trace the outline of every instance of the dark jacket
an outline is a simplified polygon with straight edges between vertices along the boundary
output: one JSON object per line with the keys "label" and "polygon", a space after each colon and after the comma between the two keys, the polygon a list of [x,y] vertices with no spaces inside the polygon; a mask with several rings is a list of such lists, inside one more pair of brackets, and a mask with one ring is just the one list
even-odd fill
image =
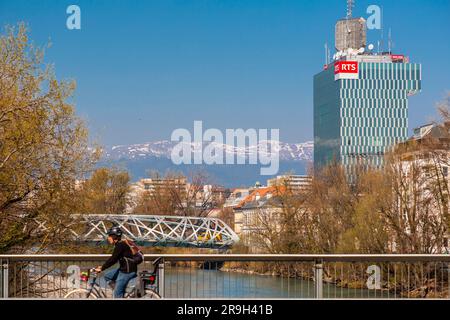
{"label": "dark jacket", "polygon": [[137,272],[137,265],[133,261],[133,255],[131,249],[128,244],[123,241],[116,242],[114,250],[110,258],[104,263],[102,267],[102,271],[112,266],[118,262],[120,266],[119,271],[126,273]]}

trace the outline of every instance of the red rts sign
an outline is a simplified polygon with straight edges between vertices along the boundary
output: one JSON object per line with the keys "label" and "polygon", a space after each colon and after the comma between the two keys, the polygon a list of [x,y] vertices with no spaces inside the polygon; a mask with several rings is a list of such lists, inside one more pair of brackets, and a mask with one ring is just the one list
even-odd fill
{"label": "red rts sign", "polygon": [[339,62],[335,62],[334,66],[335,68],[334,72],[335,76],[335,80],[344,79],[358,79],[358,62],[354,61],[337,61]]}
{"label": "red rts sign", "polygon": [[358,62],[354,61],[339,61],[335,63],[335,74],[342,73],[358,73]]}

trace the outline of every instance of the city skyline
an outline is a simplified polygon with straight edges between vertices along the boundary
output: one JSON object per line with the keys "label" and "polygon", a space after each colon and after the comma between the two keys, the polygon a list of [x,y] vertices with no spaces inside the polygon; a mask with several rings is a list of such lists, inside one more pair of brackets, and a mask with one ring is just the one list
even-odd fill
{"label": "city skyline", "polygon": [[[445,60],[449,53],[450,0],[76,0],[0,0],[0,173],[0,301],[76,301],[102,299],[113,304],[121,299],[166,300],[161,307],[167,318],[277,317],[288,308],[275,306],[278,300],[377,300],[450,300],[450,65]],[[345,315],[360,314],[346,307]]]}
{"label": "city skyline", "polygon": [[[256,4],[250,1],[192,1],[134,2],[132,7],[119,2],[89,1],[78,1],[82,16],[81,30],[68,30],[65,26],[67,5],[73,4],[66,1],[39,3],[24,1],[8,2],[0,0],[0,19],[3,25],[25,21],[31,30],[31,37],[37,45],[44,45],[50,37],[52,45],[46,52],[46,61],[54,63],[59,79],[75,79],[78,84],[74,99],[79,115],[88,121],[92,138],[108,146],[170,139],[171,132],[178,128],[192,129],[193,120],[203,120],[206,126],[222,129],[229,128],[280,128],[280,141],[293,143],[313,140],[312,76],[320,71],[324,63],[324,44],[334,45],[334,23],[345,16],[346,4],[344,0],[315,2],[297,1],[261,1]],[[395,53],[404,54],[423,65],[423,91],[410,100],[409,135],[413,128],[430,121],[435,115],[434,104],[443,98],[448,86],[446,82],[450,67],[435,58],[450,54],[450,44],[443,40],[449,28],[450,2],[446,1],[357,1],[352,15],[367,17],[366,8],[373,4],[384,7],[384,35],[387,40],[388,28],[392,29]],[[381,36],[378,30],[368,30],[368,43],[374,43]],[[419,12],[422,24],[416,22]]]}

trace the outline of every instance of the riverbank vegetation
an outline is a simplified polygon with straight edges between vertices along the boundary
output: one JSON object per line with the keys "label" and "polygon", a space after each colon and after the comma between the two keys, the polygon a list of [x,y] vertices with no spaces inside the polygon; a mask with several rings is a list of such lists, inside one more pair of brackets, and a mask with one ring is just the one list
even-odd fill
{"label": "riverbank vegetation", "polygon": [[[336,162],[315,172],[310,188],[299,193],[282,192],[274,199],[270,209],[264,208],[256,212],[251,234],[242,234],[243,247],[235,248],[233,252],[284,254],[427,254],[450,253],[448,244],[450,225],[449,202],[450,135],[449,100],[449,96],[438,108],[443,119],[434,126],[434,134],[401,143],[387,153],[383,169],[374,169],[356,164],[353,168],[352,181],[348,180],[349,175],[345,168]],[[411,294],[411,290],[417,290],[416,284],[429,295],[447,292],[448,268],[442,264],[417,264],[405,270],[400,266],[383,266],[384,290],[397,290]],[[366,273],[354,278],[348,276],[356,273],[351,264],[325,270],[328,281],[341,286],[365,286]],[[287,270],[272,265],[271,272],[291,276]],[[386,278],[398,272],[405,275],[408,281],[397,278],[399,282]],[[237,265],[234,269],[245,272],[249,271],[248,267]],[[291,264],[291,271],[296,268]]]}

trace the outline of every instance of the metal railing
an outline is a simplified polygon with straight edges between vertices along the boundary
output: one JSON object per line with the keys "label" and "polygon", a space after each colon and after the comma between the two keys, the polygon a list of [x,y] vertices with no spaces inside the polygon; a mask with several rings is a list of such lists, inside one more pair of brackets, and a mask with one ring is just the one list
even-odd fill
{"label": "metal railing", "polygon": [[[155,258],[164,257],[160,266],[156,289],[164,298],[296,298],[316,299],[367,298],[374,299],[431,298],[450,299],[450,255],[244,255],[228,254],[194,255],[170,254],[168,255],[146,255],[146,262],[140,265],[140,269],[147,269]],[[0,297],[9,298],[62,298],[69,292],[77,287],[86,288],[87,283],[79,281],[82,271],[94,266],[101,265],[109,255],[0,255]],[[105,281],[103,285],[106,291],[110,290]]]}

